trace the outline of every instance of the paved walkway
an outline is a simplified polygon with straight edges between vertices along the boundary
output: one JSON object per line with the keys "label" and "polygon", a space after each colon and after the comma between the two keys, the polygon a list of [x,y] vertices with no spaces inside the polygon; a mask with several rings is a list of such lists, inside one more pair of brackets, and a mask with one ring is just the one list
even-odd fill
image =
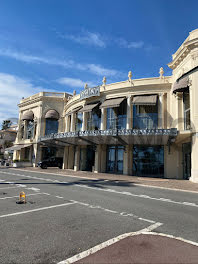
{"label": "paved walkway", "polygon": [[47,173],[51,173],[65,175],[65,176],[69,175],[78,177],[82,177],[92,179],[106,179],[114,181],[120,181],[129,182],[131,185],[136,184],[143,185],[160,187],[165,188],[176,189],[180,190],[198,192],[198,183],[194,183],[188,180],[166,179],[147,177],[141,177],[122,175],[103,173],[94,173],[85,171],[81,171],[75,172],[76,171],[65,169],[67,170],[61,170],[57,168],[49,168],[45,170],[39,169],[41,168],[37,168],[27,167],[29,168],[24,168],[22,169],[38,172]]}
{"label": "paved walkway", "polygon": [[[141,234],[128,237],[116,243],[102,249],[86,257],[79,260],[74,263],[83,264],[99,264],[103,263],[114,264],[119,263],[126,264],[124,263],[137,264],[174,264],[193,264],[198,263],[198,247],[189,243],[177,239],[159,235],[155,233],[156,234]],[[67,263],[72,263],[68,261]]]}

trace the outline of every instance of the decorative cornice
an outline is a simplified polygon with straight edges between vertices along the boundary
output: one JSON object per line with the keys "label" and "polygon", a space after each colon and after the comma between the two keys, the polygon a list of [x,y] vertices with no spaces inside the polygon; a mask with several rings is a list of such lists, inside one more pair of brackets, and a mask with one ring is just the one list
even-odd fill
{"label": "decorative cornice", "polygon": [[174,58],[173,58],[172,62],[168,63],[168,67],[174,70],[193,49],[198,47],[198,38],[195,38],[195,39],[184,42],[182,45],[175,54]]}

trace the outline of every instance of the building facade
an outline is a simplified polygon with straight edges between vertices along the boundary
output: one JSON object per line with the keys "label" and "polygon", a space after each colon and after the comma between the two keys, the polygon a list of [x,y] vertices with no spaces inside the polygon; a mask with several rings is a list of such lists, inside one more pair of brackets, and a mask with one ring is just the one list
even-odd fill
{"label": "building facade", "polygon": [[182,179],[189,179],[198,183],[198,164],[197,160],[198,154],[198,70],[198,30],[193,30],[173,56],[171,61],[168,65],[173,71],[172,76],[164,76],[163,68],[160,68],[159,77],[138,79],[133,79],[130,71],[127,80],[117,83],[107,84],[105,76],[101,85],[91,88],[86,86],[80,94],[56,93],[40,93],[22,100],[19,105],[19,129],[15,145],[14,159],[20,159],[28,158],[34,167],[41,160],[52,156],[63,157],[63,169],[68,169],[88,171],[114,173],[141,176],[147,176]]}

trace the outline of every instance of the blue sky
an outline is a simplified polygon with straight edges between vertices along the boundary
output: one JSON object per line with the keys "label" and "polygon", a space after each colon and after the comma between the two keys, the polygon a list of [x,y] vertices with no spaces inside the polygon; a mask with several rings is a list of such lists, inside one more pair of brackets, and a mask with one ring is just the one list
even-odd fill
{"label": "blue sky", "polygon": [[159,76],[159,68],[164,67],[165,75],[171,75],[171,71],[166,64],[171,61],[171,56],[181,44],[192,30],[198,28],[197,12],[198,8],[198,0],[189,0],[187,5],[185,0],[82,0],[0,0],[0,122],[7,118],[18,116],[17,104],[21,98],[42,91],[57,91],[70,92],[82,90],[86,82],[91,86],[101,84],[104,75],[107,79],[107,83],[122,81],[127,79],[128,71],[132,71],[134,79]]}

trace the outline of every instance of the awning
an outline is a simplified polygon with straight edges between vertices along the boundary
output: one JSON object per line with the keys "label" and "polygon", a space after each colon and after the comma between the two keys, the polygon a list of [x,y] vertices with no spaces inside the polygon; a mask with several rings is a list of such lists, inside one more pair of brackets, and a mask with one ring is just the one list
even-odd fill
{"label": "awning", "polygon": [[73,109],[67,113],[66,112],[66,116],[71,115],[73,113],[78,112],[81,108],[82,110],[82,106],[78,107],[77,107]]}
{"label": "awning", "polygon": [[59,113],[55,110],[50,110],[45,114],[45,118],[48,119],[57,119],[58,121],[59,117]]}
{"label": "awning", "polygon": [[118,98],[110,99],[105,101],[101,104],[100,109],[103,108],[108,108],[119,107],[121,103],[122,103],[125,98],[126,97],[121,97],[123,98]]}
{"label": "awning", "polygon": [[189,77],[187,77],[189,76],[185,77],[181,79],[177,82],[174,83],[173,89],[173,93],[179,92],[183,92],[184,91],[188,88],[189,84]]}
{"label": "awning", "polygon": [[29,147],[33,144],[24,144],[26,145],[22,144],[20,145],[15,145],[11,147],[5,149],[5,151],[9,151],[7,152],[12,151],[19,150],[23,148]]}
{"label": "awning", "polygon": [[29,111],[25,112],[22,116],[22,120],[29,120],[29,121],[34,119],[34,115],[32,111]]}
{"label": "awning", "polygon": [[80,112],[90,112],[97,106],[98,106],[99,103],[97,103],[95,104],[86,105],[80,110],[78,111]]}
{"label": "awning", "polygon": [[132,102],[132,104],[137,105],[156,105],[157,101],[157,95],[147,95],[143,96],[134,96]]}

